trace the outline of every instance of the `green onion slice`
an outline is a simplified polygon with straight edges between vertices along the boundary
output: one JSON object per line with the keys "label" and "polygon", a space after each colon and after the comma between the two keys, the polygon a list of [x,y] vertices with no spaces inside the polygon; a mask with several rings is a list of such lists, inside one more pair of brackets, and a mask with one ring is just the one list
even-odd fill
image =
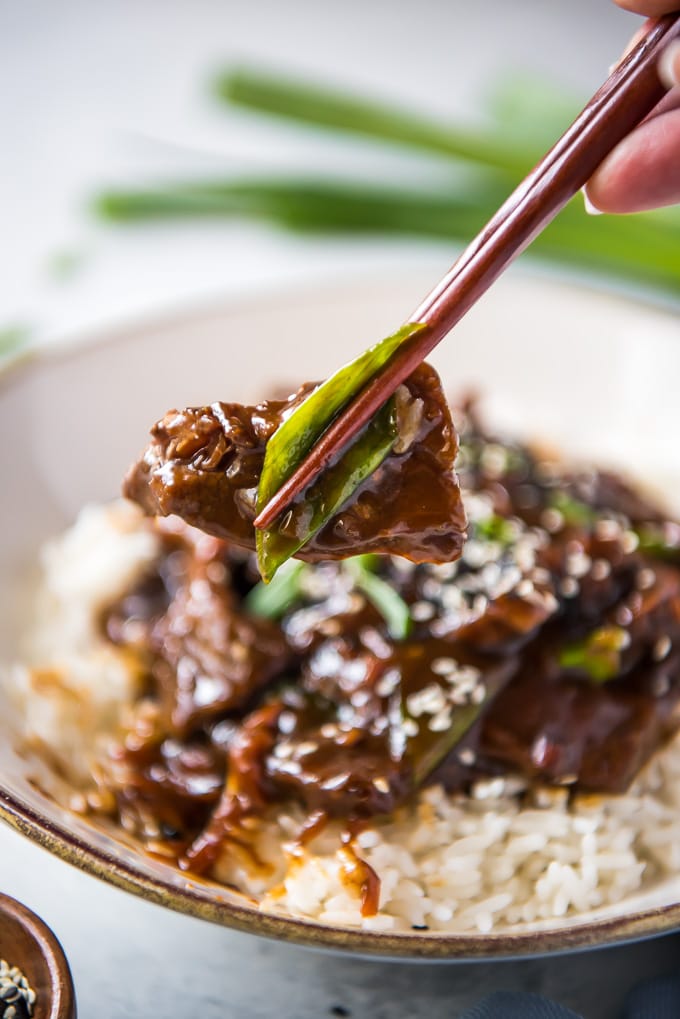
{"label": "green onion slice", "polygon": [[412,625],[409,607],[392,586],[373,572],[380,557],[372,555],[363,555],[348,559],[343,566],[350,574],[356,587],[363,593],[384,618],[390,635],[394,640],[403,640],[409,635]]}
{"label": "green onion slice", "polygon": [[621,668],[621,653],[629,644],[631,638],[625,629],[612,625],[606,625],[595,630],[584,639],[563,648],[558,657],[559,664],[564,668],[584,671],[593,683],[600,684],[613,680],[619,673]]}
{"label": "green onion slice", "polygon": [[[260,571],[265,582],[270,581],[278,568],[323,527],[368,476],[375,471],[389,453],[397,437],[397,427],[394,401],[390,399],[373,418],[337,462],[325,470],[309,487],[300,501],[276,523],[274,528],[257,532],[257,552]],[[257,497],[257,511],[261,510],[301,462],[335,417],[387,362],[399,346],[425,327],[419,323],[411,323],[401,328],[340,369],[310,394],[284,421],[268,442]]]}

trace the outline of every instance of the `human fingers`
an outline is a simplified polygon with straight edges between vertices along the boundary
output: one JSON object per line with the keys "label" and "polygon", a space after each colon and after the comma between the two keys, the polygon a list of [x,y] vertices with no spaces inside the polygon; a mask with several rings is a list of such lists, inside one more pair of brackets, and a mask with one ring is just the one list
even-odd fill
{"label": "human fingers", "polygon": [[680,86],[680,40],[676,40],[667,47],[662,54],[658,64],[659,75],[666,86],[671,89],[675,86]]}
{"label": "human fingers", "polygon": [[589,210],[614,213],[638,211],[680,202],[680,41],[676,41],[666,48],[659,63],[659,75],[670,91],[640,126],[618,145],[600,166],[585,188],[586,203]]}
{"label": "human fingers", "polygon": [[667,13],[670,13],[678,9],[678,0],[615,0],[616,4],[623,9],[649,17],[657,17]]}
{"label": "human fingers", "polygon": [[651,209],[680,202],[680,88],[674,90],[663,100],[663,112],[655,113],[623,140],[604,161],[588,183],[586,190],[586,198],[596,210],[611,213],[626,213]]}

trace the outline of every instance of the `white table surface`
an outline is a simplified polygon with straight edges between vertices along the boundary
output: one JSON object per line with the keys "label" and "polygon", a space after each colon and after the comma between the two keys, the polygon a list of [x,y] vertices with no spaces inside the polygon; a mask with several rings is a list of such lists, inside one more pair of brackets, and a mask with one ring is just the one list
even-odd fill
{"label": "white table surface", "polygon": [[[253,61],[368,90],[436,115],[468,115],[499,68],[545,72],[584,96],[594,89],[636,23],[605,0],[491,0],[476,3],[453,0],[344,0],[343,4],[311,0],[115,0],[0,0],[0,234],[0,326],[27,323],[39,343],[161,309],[359,271],[369,273],[445,247],[413,242],[301,239],[242,224],[104,228],[86,214],[87,197],[103,185],[257,168],[356,168],[369,175],[425,173],[423,161],[367,146],[358,152],[342,140],[311,137],[307,132],[222,110],[210,99],[207,84],[214,69],[235,60]],[[678,968],[680,935],[603,952],[527,962],[446,966],[389,964],[333,957],[259,940],[161,910],[72,869],[4,827],[0,827],[0,888],[34,908],[57,931],[72,965],[82,1017],[188,1015],[319,1019],[346,1011],[352,1019],[457,1016],[462,1008],[494,988],[522,988],[549,993],[593,1019],[614,1019],[624,991],[645,976]],[[69,281],[56,282],[48,266],[59,252],[75,253],[83,263]]]}

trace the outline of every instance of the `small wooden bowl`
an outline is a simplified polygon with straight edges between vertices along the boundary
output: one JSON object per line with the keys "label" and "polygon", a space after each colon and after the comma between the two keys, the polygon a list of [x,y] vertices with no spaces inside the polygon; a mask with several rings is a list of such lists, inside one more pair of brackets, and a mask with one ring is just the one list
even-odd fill
{"label": "small wooden bowl", "polygon": [[9,965],[18,967],[36,994],[33,1019],[76,1019],[76,1005],[74,988],[69,966],[60,944],[52,932],[41,919],[20,903],[10,897],[0,894],[0,959],[4,959]]}

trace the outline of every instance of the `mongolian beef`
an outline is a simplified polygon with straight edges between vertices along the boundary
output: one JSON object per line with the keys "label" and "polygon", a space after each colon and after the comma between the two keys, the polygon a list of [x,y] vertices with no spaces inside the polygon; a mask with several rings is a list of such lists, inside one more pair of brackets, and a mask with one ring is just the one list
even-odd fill
{"label": "mongolian beef", "polygon": [[[155,522],[164,549],[153,569],[102,617],[108,639],[142,657],[147,671],[143,730],[118,747],[114,789],[116,809],[140,834],[151,829],[187,869],[206,871],[230,841],[240,841],[244,820],[275,803],[300,803],[313,831],[335,817],[352,831],[374,815],[390,814],[422,785],[440,784],[448,791],[468,790],[481,778],[511,773],[533,782],[605,793],[623,793],[646,760],[674,733],[680,718],[680,528],[621,480],[604,472],[570,473],[538,458],[527,448],[488,436],[467,407],[458,466],[469,522],[469,537],[457,562],[464,524],[451,460],[456,449],[450,418],[432,370],[423,366],[410,383],[409,396],[420,403],[417,428],[406,451],[394,454],[305,553],[316,565],[291,563],[270,589],[260,584],[252,554],[252,503],[241,495],[255,487],[264,444],[290,404],[280,402],[245,408],[227,404],[170,414],[154,429],[152,446],[125,485],[148,512],[179,515]],[[438,560],[432,564],[373,554],[375,550]],[[411,503],[415,504],[416,526],[408,531]],[[339,562],[331,560],[359,549],[363,554]]]}
{"label": "mongolian beef", "polygon": [[[511,923],[617,901],[625,891],[620,874],[607,896],[587,877],[588,893],[534,907],[528,900],[555,865],[532,825],[547,794],[573,822],[579,847],[594,838],[593,803],[616,804],[633,795],[637,774],[672,737],[680,723],[680,526],[617,475],[571,468],[527,446],[487,433],[470,403],[456,411],[460,448],[434,371],[422,365],[403,389],[400,414],[405,437],[307,547],[265,586],[254,555],[253,500],[267,440],[308,386],[289,399],[247,407],[225,403],[168,414],[153,430],[150,448],[126,478],[125,492],[152,517],[131,525],[155,543],[119,596],[96,609],[100,639],[121,654],[139,679],[114,736],[92,766],[98,792],[79,807],[108,815],[151,849],[193,872],[207,874],[261,896],[269,907],[332,919],[336,894],[317,892],[321,905],[308,905],[310,871],[300,899],[289,893],[302,854],[332,833],[348,895],[365,919],[374,916],[390,893],[383,879],[381,828],[415,818],[408,837],[425,852],[420,822],[458,825],[439,832],[444,852],[479,843],[480,800],[501,787],[504,805],[486,813],[488,853],[517,827],[518,861],[505,872],[497,856],[485,903]],[[430,910],[400,907],[408,926],[456,929],[455,871],[418,877],[430,898],[447,885]],[[539,846],[532,886],[501,907],[504,886]],[[629,865],[638,884],[658,866],[647,849]],[[609,852],[601,853],[600,870],[631,847],[614,831]],[[276,831],[278,864],[262,843],[263,830]],[[557,826],[558,855],[566,853],[567,829]],[[465,872],[472,898],[483,892]]]}
{"label": "mongolian beef", "polygon": [[[458,446],[449,408],[434,369],[422,364],[397,392],[396,407],[398,438],[389,456],[332,518],[297,554],[309,561],[339,559],[366,552],[392,553],[419,562],[447,562],[459,557],[464,537],[465,518],[453,466]],[[133,467],[124,486],[125,493],[152,515],[176,514],[190,524],[240,546],[254,549],[255,500],[267,442],[282,422],[316,387],[308,384],[287,400],[269,401],[253,407],[222,403],[170,413],[152,429],[152,442],[141,461]],[[297,501],[281,527],[293,535],[308,511],[307,502]]]}

